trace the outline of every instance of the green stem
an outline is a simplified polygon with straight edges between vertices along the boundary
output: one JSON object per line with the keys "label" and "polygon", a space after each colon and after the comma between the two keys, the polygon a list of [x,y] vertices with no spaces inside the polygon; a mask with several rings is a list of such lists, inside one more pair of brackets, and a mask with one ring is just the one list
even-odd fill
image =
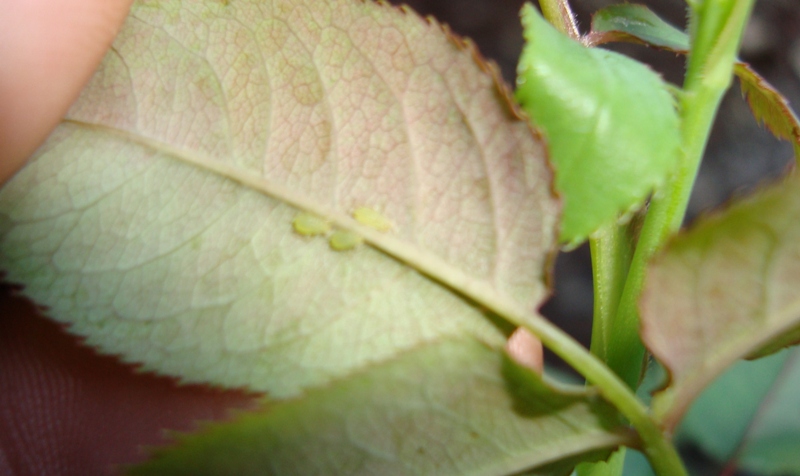
{"label": "green stem", "polygon": [[[591,241],[595,288],[595,329],[593,333],[592,350],[619,375],[619,379],[607,380],[606,375],[582,372],[630,421],[638,431],[653,469],[660,475],[686,474],[674,447],[660,427],[651,425],[652,419],[626,397],[639,383],[645,351],[639,336],[639,317],[636,305],[642,290],[646,265],[671,235],[680,228],[713,122],[724,94],[731,84],[733,64],[746,20],[749,16],[754,0],[719,0],[694,3],[692,12],[693,44],[680,105],[682,145],[679,166],[660,195],[653,198],[632,257],[622,229],[614,226],[601,230]],[[629,258],[631,263],[626,274],[624,264]],[[626,391],[617,388],[617,384],[622,385]]]}
{"label": "green stem", "polygon": [[543,344],[550,349],[585,377],[587,381],[596,386],[601,395],[621,412],[636,430],[643,444],[645,453],[654,469],[660,476],[681,476],[687,474],[680,458],[669,438],[649,414],[647,407],[636,397],[632,391],[618,376],[574,339],[540,317],[514,311],[510,309],[502,314],[516,324],[526,328],[542,340]]}
{"label": "green stem", "polygon": [[540,5],[544,18],[561,32],[570,37],[576,40],[580,40],[581,35],[578,29],[574,13],[573,13],[567,0],[539,0]]}
{"label": "green stem", "polygon": [[665,189],[653,198],[639,238],[622,295],[615,323],[619,333],[615,338],[623,341],[624,345],[613,347],[607,361],[612,369],[624,368],[621,378],[632,388],[638,384],[644,356],[644,348],[638,335],[639,323],[637,304],[643,286],[646,265],[671,235],[678,231],[682,222],[711,128],[722,98],[732,81],[733,66],[741,37],[754,0],[706,0],[693,11],[693,43],[680,104],[682,145],[680,162],[677,171],[670,179]]}
{"label": "green stem", "polygon": [[[594,304],[592,336],[590,351],[603,361],[607,361],[611,348],[620,343],[613,338],[617,332],[617,327],[614,321],[631,259],[632,251],[632,244],[629,226],[621,226],[614,223],[605,226],[593,234],[590,240],[593,276]],[[581,476],[620,476],[622,472],[625,456],[625,448],[623,447],[613,453],[606,461],[594,463],[584,463],[576,468],[576,475]],[[619,374],[623,373],[623,369],[611,367],[611,370]]]}
{"label": "green stem", "polygon": [[[615,345],[616,326],[614,321],[631,261],[632,249],[631,237],[628,232],[628,227],[611,224],[603,227],[591,237],[590,242],[593,275],[594,297],[594,309],[591,352],[606,363],[609,353],[609,349]],[[614,372],[620,373],[620,369],[611,367]]]}

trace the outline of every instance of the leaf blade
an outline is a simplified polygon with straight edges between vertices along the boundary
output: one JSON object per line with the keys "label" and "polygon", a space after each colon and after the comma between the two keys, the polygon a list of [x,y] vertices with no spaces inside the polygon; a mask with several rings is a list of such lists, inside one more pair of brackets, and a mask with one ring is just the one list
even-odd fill
{"label": "leaf blade", "polygon": [[751,68],[749,64],[742,62],[737,62],[734,67],[734,71],[740,81],[742,95],[746,98],[754,117],[759,124],[763,124],[776,137],[793,142],[795,144],[800,144],[800,121],[796,116],[787,99],[762,77]]}
{"label": "leaf blade", "polygon": [[528,5],[523,10],[526,46],[520,61],[517,97],[531,116],[534,123],[544,131],[556,172],[556,188],[564,197],[564,212],[560,240],[572,246],[582,241],[604,224],[613,223],[623,215],[640,207],[651,193],[662,185],[677,163],[679,139],[678,119],[673,100],[661,78],[649,69],[627,57],[605,50],[587,48],[561,35],[544,20],[532,6]]}
{"label": "leaf blade", "polygon": [[798,353],[796,349],[781,352],[763,359],[737,363],[709,386],[692,406],[679,430],[679,438],[696,444],[722,465],[763,474],[788,474],[798,471],[796,457],[797,441],[800,434],[800,421],[796,409],[796,400],[798,381]]}
{"label": "leaf blade", "polygon": [[592,33],[620,33],[629,37],[616,37],[611,41],[621,41],[625,39],[632,39],[640,41],[650,46],[658,47],[678,52],[689,52],[689,37],[682,31],[666,22],[644,5],[630,4],[620,4],[603,8],[592,16]]}
{"label": "leaf blade", "polygon": [[329,474],[345,472],[349,474],[502,474],[551,465],[560,459],[616,445],[627,439],[612,410],[586,393],[559,394],[528,371],[501,358],[500,354],[474,341],[442,341],[324,389],[315,390],[296,400],[245,416],[233,424],[215,426],[198,435],[185,437],[174,450],[160,451],[156,458],[134,470],[132,474]]}
{"label": "leaf blade", "polygon": [[654,401],[669,426],[674,426],[700,391],[737,359],[794,343],[797,339],[795,331],[800,323],[800,302],[791,285],[797,264],[793,221],[798,209],[798,175],[792,175],[781,183],[737,204],[723,214],[708,219],[671,243],[663,255],[650,266],[641,302],[643,339],[650,350],[669,369],[673,383]]}
{"label": "leaf blade", "polygon": [[[443,336],[474,335],[500,347],[505,336],[451,286],[478,286],[530,310],[546,295],[544,268],[551,252],[558,206],[549,189],[549,174],[540,143],[507,103],[492,66],[481,63],[473,49],[433,23],[383,5],[341,0],[310,9],[311,2],[139,3],[85,93],[34,161],[0,192],[0,262],[10,281],[26,283],[26,292],[93,345],[159,372],[224,386],[246,386],[284,398]],[[326,241],[296,234],[291,223],[301,210],[364,236],[373,245],[340,253],[330,250]],[[395,227],[386,235],[356,222],[349,214],[362,206],[382,210]],[[448,276],[443,285],[419,273],[433,269]]]}

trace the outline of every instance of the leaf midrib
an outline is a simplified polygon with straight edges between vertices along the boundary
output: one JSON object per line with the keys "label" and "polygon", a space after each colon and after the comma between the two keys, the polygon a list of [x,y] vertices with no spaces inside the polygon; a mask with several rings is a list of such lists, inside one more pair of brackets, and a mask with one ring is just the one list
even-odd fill
{"label": "leaf midrib", "polygon": [[[64,119],[62,123],[113,135],[161,153],[173,159],[239,183],[244,186],[303,211],[328,219],[337,228],[353,232],[364,238],[364,242],[391,258],[401,262],[423,274],[437,283],[489,310],[508,321],[517,324],[534,318],[549,326],[542,318],[526,311],[517,301],[487,282],[473,277],[434,254],[390,234],[383,233],[362,224],[345,214],[324,206],[302,194],[281,184],[273,182],[218,161],[133,132],[101,124],[72,119]],[[287,229],[291,229],[291,223],[286,222]]]}

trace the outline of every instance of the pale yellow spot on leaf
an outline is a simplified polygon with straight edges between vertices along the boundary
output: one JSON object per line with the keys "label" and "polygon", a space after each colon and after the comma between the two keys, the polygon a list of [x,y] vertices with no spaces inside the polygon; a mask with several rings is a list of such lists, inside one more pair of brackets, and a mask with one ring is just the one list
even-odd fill
{"label": "pale yellow spot on leaf", "polygon": [[357,221],[366,226],[368,226],[381,232],[387,232],[393,228],[393,224],[389,219],[373,209],[366,207],[360,207],[353,212],[353,216]]}
{"label": "pale yellow spot on leaf", "polygon": [[307,236],[325,235],[331,231],[331,224],[323,218],[316,215],[305,212],[300,212],[294,219],[292,223],[295,231],[299,234]]}
{"label": "pale yellow spot on leaf", "polygon": [[353,249],[363,243],[363,237],[351,231],[345,230],[337,230],[329,237],[329,243],[332,249],[339,251],[345,251]]}

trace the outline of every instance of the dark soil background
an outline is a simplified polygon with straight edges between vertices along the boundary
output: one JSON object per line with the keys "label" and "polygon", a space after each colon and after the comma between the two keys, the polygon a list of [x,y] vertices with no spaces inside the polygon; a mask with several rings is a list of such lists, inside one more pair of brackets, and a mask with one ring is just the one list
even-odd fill
{"label": "dark soil background", "polygon": [[[723,102],[701,169],[689,208],[687,222],[722,205],[733,197],[745,195],[761,185],[777,179],[792,162],[792,150],[789,144],[775,139],[753,119],[735,83]],[[459,34],[473,39],[484,56],[493,60],[499,65],[507,82],[514,85],[516,63],[523,44],[521,27],[517,16],[524,0],[392,0],[395,4],[406,3],[420,13],[433,16]],[[796,109],[800,103],[800,3],[796,0],[760,0],[757,4],[744,39],[741,56],[785,96]],[[572,252],[560,254],[556,267],[555,294],[542,310],[543,314],[587,345],[591,334],[592,302],[591,266],[588,247],[582,247]],[[649,64],[669,81],[680,85],[683,76],[684,62],[682,57],[636,45],[622,45],[612,47]],[[637,2],[645,4],[669,22],[680,27],[685,27],[685,2],[681,0],[644,0]],[[623,0],[572,0],[572,6],[578,16],[581,32],[587,32],[593,11]],[[724,470],[706,459],[697,450],[686,448],[692,474],[719,474]]]}

